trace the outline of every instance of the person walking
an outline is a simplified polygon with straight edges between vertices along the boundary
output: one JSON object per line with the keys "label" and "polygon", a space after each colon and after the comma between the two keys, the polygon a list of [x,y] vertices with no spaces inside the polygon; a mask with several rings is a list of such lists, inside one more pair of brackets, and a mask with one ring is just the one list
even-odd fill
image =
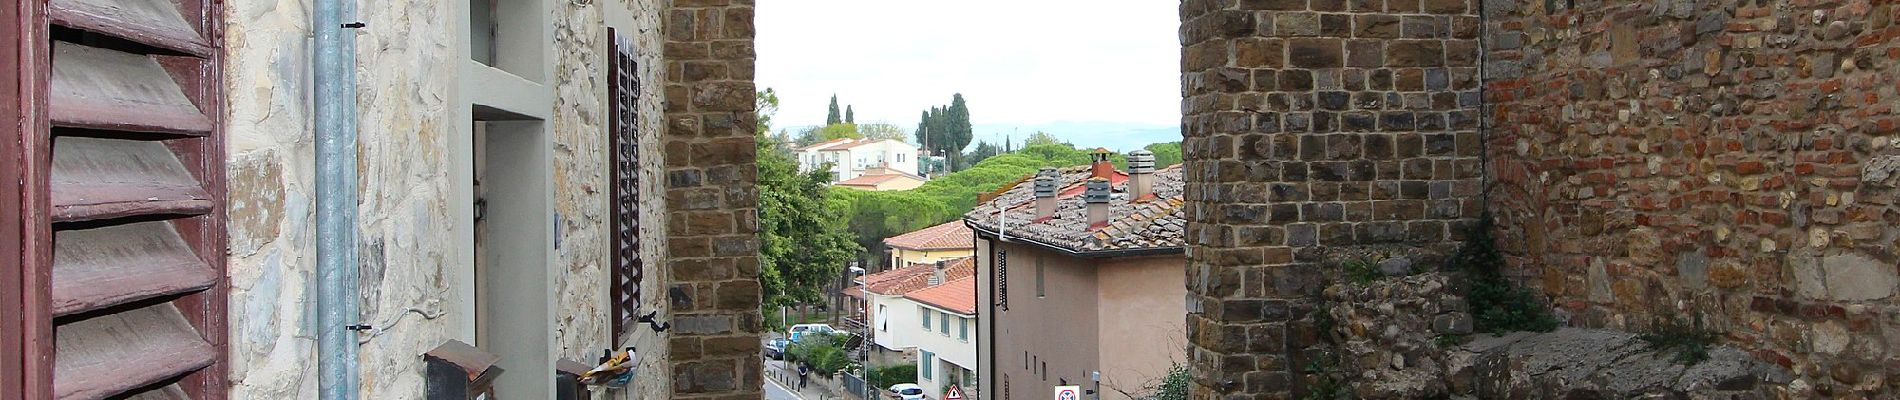
{"label": "person walking", "polygon": [[798,369],[799,377],[798,389],[803,390],[807,385],[809,374],[811,369],[808,363],[801,362]]}

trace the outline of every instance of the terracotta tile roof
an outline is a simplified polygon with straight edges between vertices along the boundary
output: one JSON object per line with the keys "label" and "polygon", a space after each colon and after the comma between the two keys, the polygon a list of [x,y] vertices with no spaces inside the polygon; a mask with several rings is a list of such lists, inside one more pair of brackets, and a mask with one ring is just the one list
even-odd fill
{"label": "terracotta tile roof", "polygon": [[911,179],[919,181],[923,181],[924,179],[909,175],[903,174],[886,174],[882,175],[866,175],[836,183],[836,185],[845,186],[855,186],[874,187],[878,185],[892,180],[901,179]]}
{"label": "terracotta tile roof", "polygon": [[[1110,203],[1110,216],[1105,226],[1090,228],[1087,223],[1086,204],[1080,195],[1089,173],[1087,167],[1074,167],[1061,170],[1058,179],[1057,210],[1050,219],[1035,222],[1033,180],[1023,182],[997,196],[994,201],[980,204],[963,218],[986,233],[1007,235],[1009,239],[1033,243],[1080,255],[1096,253],[1144,250],[1165,251],[1178,251],[1184,248],[1186,223],[1182,213],[1184,182],[1181,165],[1156,170],[1152,189],[1155,197],[1139,202],[1131,202],[1127,197],[1125,179],[1111,179],[1114,194]],[[1007,230],[999,230],[1000,220],[1007,220]]]}
{"label": "terracotta tile roof", "polygon": [[974,233],[963,221],[957,220],[885,239],[883,243],[890,247],[914,250],[966,249],[975,249]]}
{"label": "terracotta tile roof", "polygon": [[835,148],[827,149],[830,150],[843,150],[868,145],[886,142],[892,142],[905,143],[901,141],[890,139],[857,139],[851,143],[839,146]]}
{"label": "terracotta tile roof", "polygon": [[918,302],[945,310],[964,315],[976,315],[976,279],[972,276],[951,281],[941,285],[908,293],[905,297]]}
{"label": "terracotta tile roof", "polygon": [[[935,267],[935,263],[914,263],[906,267],[872,274],[860,278],[861,285],[848,288],[843,291],[847,295],[863,291],[883,295],[902,295],[918,290],[930,287],[929,280]],[[945,280],[953,280],[975,276],[975,261],[973,256],[959,259],[946,261]]]}
{"label": "terracotta tile roof", "polygon": [[841,138],[817,143],[799,148],[800,151],[809,151],[822,149],[831,150],[837,150],[835,149],[827,149],[830,147],[848,143],[853,141],[853,139],[845,138]]}

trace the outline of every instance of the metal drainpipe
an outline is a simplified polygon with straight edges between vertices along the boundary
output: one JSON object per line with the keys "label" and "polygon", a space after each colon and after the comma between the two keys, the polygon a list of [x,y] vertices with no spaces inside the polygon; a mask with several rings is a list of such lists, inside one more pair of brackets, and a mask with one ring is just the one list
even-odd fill
{"label": "metal drainpipe", "polygon": [[357,138],[354,28],[362,26],[353,22],[357,0],[315,0],[313,7],[313,29],[315,37],[314,82],[317,89],[314,111],[317,147],[316,201],[318,230],[317,257],[317,285],[319,397],[324,400],[353,400],[358,398],[360,390],[355,329],[358,262],[357,214],[359,201],[357,191]]}

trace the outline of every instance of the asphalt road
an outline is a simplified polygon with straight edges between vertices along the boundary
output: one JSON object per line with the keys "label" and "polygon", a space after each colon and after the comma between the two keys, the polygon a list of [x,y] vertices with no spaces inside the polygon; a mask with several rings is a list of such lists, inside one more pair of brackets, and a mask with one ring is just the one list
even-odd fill
{"label": "asphalt road", "polygon": [[805,400],[796,395],[786,388],[780,385],[776,381],[769,379],[765,379],[763,388],[764,392],[764,399],[769,400]]}

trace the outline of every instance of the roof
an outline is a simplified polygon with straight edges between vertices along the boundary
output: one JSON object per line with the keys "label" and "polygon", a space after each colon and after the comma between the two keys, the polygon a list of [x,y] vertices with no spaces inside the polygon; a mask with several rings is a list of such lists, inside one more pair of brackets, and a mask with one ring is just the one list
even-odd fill
{"label": "roof", "polygon": [[[982,203],[965,215],[964,220],[975,229],[989,235],[1030,243],[1079,256],[1094,257],[1142,253],[1170,253],[1183,251],[1185,247],[1184,182],[1181,165],[1176,165],[1154,172],[1153,197],[1132,202],[1128,197],[1125,179],[1111,179],[1112,191],[1108,224],[1091,228],[1087,222],[1086,205],[1082,197],[1083,184],[1090,176],[1088,167],[1071,167],[1059,171],[1057,209],[1051,218],[1037,221],[1034,207],[1033,180],[1024,181],[1002,192],[991,202]],[[1007,229],[1000,229],[1003,221],[1007,221]]]}
{"label": "roof", "polygon": [[975,249],[974,232],[961,221],[952,221],[946,223],[888,238],[883,241],[886,246],[913,250],[968,249]]}
{"label": "roof", "polygon": [[809,151],[825,149],[854,141],[854,139],[844,138],[840,138],[817,143],[799,148],[798,151]]}
{"label": "roof", "polygon": [[[848,296],[861,297],[865,291],[875,294],[897,296],[930,287],[929,280],[935,267],[935,263],[913,263],[905,267],[868,275],[860,278],[861,285],[848,288],[843,291]],[[955,280],[975,275],[975,257],[966,257],[946,262],[945,280]]]}
{"label": "roof", "polygon": [[964,315],[976,315],[976,278],[972,276],[950,281],[941,285],[909,293],[904,297],[923,304]]}
{"label": "roof", "polygon": [[866,175],[836,183],[836,185],[845,186],[856,186],[873,187],[893,180],[902,179],[908,179],[921,182],[926,180],[921,178],[906,174],[883,174],[879,175]]}

